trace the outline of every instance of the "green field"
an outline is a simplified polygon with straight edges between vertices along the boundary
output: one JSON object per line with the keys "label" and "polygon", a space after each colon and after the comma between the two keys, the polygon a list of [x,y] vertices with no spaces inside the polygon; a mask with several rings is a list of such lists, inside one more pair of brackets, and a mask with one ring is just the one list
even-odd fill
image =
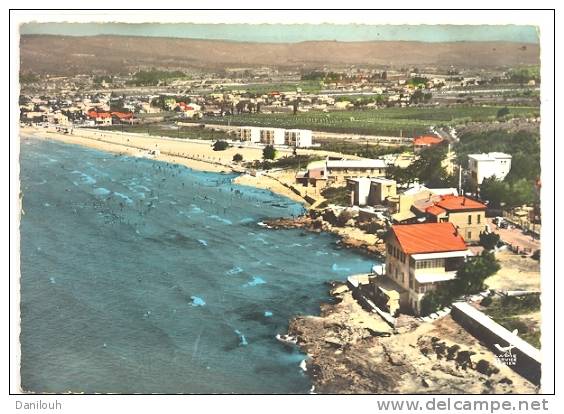
{"label": "green field", "polygon": [[169,124],[159,123],[161,124],[131,125],[115,125],[99,127],[99,129],[120,131],[132,133],[141,133],[156,136],[162,136],[174,138],[189,139],[195,139],[208,140],[212,141],[229,139],[230,137],[224,132],[214,131],[210,129],[193,126],[185,126],[178,128]]}
{"label": "green field", "polygon": [[520,337],[539,349],[541,345],[540,340],[541,332],[539,323],[535,323],[528,315],[539,313],[541,304],[539,295],[530,295],[522,297],[506,297],[500,298],[496,297],[492,300],[486,302],[484,312],[502,326],[511,331],[517,329]]}
{"label": "green field", "polygon": [[297,88],[301,88],[302,92],[307,93],[319,93],[321,89],[320,81],[298,81],[296,82],[268,83],[247,84],[245,85],[230,86],[225,90],[243,90],[248,93],[261,95],[276,91],[277,92],[296,92]]}
{"label": "green field", "polygon": [[[430,126],[441,125],[455,125],[471,121],[492,121],[496,119],[497,112],[502,106],[458,106],[456,107],[418,108],[389,108],[370,110],[322,112],[318,111],[300,112],[295,115],[291,113],[277,114],[258,113],[227,116],[220,118],[204,118],[198,122],[236,125],[265,126],[288,128],[300,128],[331,132],[395,136],[411,136],[427,132]],[[524,117],[538,115],[540,111],[538,107],[509,107],[510,112],[509,116]]]}

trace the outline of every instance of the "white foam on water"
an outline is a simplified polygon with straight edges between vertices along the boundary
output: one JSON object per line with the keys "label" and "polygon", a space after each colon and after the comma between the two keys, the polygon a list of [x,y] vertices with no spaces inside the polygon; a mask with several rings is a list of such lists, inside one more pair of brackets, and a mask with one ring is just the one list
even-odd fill
{"label": "white foam on water", "polygon": [[243,270],[242,268],[238,266],[235,266],[229,270],[225,272],[227,276],[228,275],[234,275],[243,272]]}
{"label": "white foam on water", "polygon": [[94,189],[93,192],[95,195],[99,195],[102,196],[107,195],[111,193],[111,191],[105,188],[101,187],[98,187]]}
{"label": "white foam on water", "polygon": [[72,174],[77,174],[81,176],[82,183],[83,182],[87,184],[94,184],[97,182],[94,178],[87,174],[83,172],[76,170],[75,170],[70,173]]}
{"label": "white foam on water", "polygon": [[230,225],[233,224],[232,221],[221,217],[217,215],[210,215],[208,217],[217,221],[220,222]]}
{"label": "white foam on water", "polygon": [[191,304],[194,307],[198,307],[205,306],[206,304],[206,302],[200,297],[196,296],[192,296],[190,297],[192,301]]}
{"label": "white foam on water", "polygon": [[192,212],[195,213],[201,213],[204,211],[201,208],[193,204],[191,204]]}
{"label": "white foam on water", "polygon": [[201,245],[206,246],[208,246],[208,244],[206,240],[198,239],[198,241]]}
{"label": "white foam on water", "polygon": [[346,272],[350,271],[350,268],[343,267],[339,267],[336,263],[334,263],[331,268],[333,272],[339,272],[341,271]]}
{"label": "white foam on water", "polygon": [[138,184],[134,186],[137,188],[139,188],[147,192],[150,192],[151,190],[151,189],[143,185]]}
{"label": "white foam on water", "polygon": [[251,287],[260,285],[268,283],[265,280],[259,276],[253,276],[251,280],[247,283],[242,286],[247,287]]}
{"label": "white foam on water", "polygon": [[132,204],[133,202],[133,200],[128,196],[122,193],[118,192],[114,192],[113,194],[121,198],[127,202],[128,204]]}

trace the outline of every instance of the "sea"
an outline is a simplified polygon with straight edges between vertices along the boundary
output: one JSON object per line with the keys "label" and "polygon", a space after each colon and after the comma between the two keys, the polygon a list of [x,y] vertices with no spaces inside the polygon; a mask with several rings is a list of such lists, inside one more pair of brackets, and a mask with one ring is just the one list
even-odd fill
{"label": "sea", "polygon": [[289,320],[296,315],[318,315],[320,302],[329,301],[327,281],[345,280],[347,275],[369,271],[376,260],[339,247],[333,235],[308,233],[301,230],[271,230],[260,225],[264,219],[302,214],[303,206],[269,191],[233,184],[234,175],[203,172],[150,159],[119,155],[53,141],[24,137],[21,142],[20,167],[22,201],[21,224],[21,384],[24,391],[56,393],[229,393],[262,394],[309,393],[313,384],[299,364],[308,357],[295,346],[286,345],[275,339],[276,334],[286,332]]}

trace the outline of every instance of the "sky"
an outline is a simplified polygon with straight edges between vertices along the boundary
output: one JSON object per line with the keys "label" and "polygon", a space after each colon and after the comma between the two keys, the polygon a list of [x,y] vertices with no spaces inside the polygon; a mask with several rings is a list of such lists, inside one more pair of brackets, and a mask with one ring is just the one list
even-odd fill
{"label": "sky", "polygon": [[535,26],[511,25],[371,25],[349,24],[344,25],[330,24],[230,24],[170,23],[26,23],[20,27],[21,34],[47,34],[72,36],[117,35],[188,38],[207,39],[218,39],[248,42],[297,42],[313,40],[360,41],[415,41],[434,42],[457,41],[508,41],[522,43],[539,43],[539,38]]}

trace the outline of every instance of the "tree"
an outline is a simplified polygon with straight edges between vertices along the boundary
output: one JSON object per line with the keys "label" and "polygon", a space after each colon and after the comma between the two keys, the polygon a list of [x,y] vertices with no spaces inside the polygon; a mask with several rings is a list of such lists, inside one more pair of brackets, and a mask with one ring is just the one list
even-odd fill
{"label": "tree", "polygon": [[494,208],[500,208],[502,203],[507,207],[517,207],[525,204],[530,205],[537,203],[539,198],[535,187],[535,183],[524,178],[508,182],[508,178],[504,181],[497,181],[494,176],[483,180],[480,189],[481,198],[489,201],[489,205]]}
{"label": "tree", "polygon": [[227,149],[228,147],[229,149],[229,144],[225,141],[217,140],[213,145],[213,150],[216,151],[222,151]]}
{"label": "tree", "polygon": [[236,105],[237,113],[240,114],[244,112],[247,106],[247,103],[244,101],[239,101]]}
{"label": "tree", "polygon": [[274,147],[271,145],[267,145],[263,150],[263,159],[267,160],[271,160],[275,159],[276,155],[276,151]]}
{"label": "tree", "polygon": [[430,187],[456,186],[456,177],[450,176],[442,165],[443,161],[446,156],[447,146],[440,144],[425,149],[420,152],[418,158],[408,167],[401,171],[397,169],[391,169],[390,174],[394,179],[393,175],[397,175],[399,182],[412,182],[414,178],[418,178],[419,182],[424,183]]}
{"label": "tree", "polygon": [[480,239],[480,244],[487,250],[491,250],[495,248],[495,247],[498,243],[500,239],[500,238],[499,234],[491,232],[492,233],[486,232],[481,232],[479,237]]}
{"label": "tree", "polygon": [[243,158],[242,154],[238,153],[236,153],[233,157],[233,161],[236,162],[240,162],[244,159]]}
{"label": "tree", "polygon": [[448,305],[452,302],[452,298],[442,293],[441,287],[437,290],[426,293],[421,302],[421,307],[420,312],[422,316],[425,316],[435,312],[440,309]]}
{"label": "tree", "polygon": [[531,205],[537,201],[538,197],[536,193],[534,183],[531,182],[525,179],[519,179],[511,184],[511,192],[509,196],[508,205],[515,207],[516,206],[520,206],[526,204]]}
{"label": "tree", "polygon": [[508,195],[510,190],[508,185],[504,182],[497,180],[495,176],[491,176],[493,177],[485,178],[480,186],[480,197],[485,200],[489,200],[489,207],[496,208],[501,208],[501,203],[505,203],[508,199]]}
{"label": "tree", "polygon": [[426,293],[421,303],[421,314],[426,315],[452,303],[457,298],[461,296],[478,293],[486,288],[484,284],[485,279],[494,274],[500,269],[499,263],[492,252],[483,251],[481,255],[470,259],[466,262],[458,269],[456,278],[445,283],[439,286],[436,290]]}
{"label": "tree", "polygon": [[510,110],[506,107],[502,107],[504,108],[500,108],[497,113],[497,118],[502,118],[509,114],[510,112]]}
{"label": "tree", "polygon": [[494,274],[500,269],[499,263],[495,257],[494,253],[484,250],[481,255],[470,259],[466,262],[458,269],[456,278],[448,282],[450,283],[449,289],[455,297],[462,295],[474,294],[479,292],[485,288],[484,283],[485,279]]}

